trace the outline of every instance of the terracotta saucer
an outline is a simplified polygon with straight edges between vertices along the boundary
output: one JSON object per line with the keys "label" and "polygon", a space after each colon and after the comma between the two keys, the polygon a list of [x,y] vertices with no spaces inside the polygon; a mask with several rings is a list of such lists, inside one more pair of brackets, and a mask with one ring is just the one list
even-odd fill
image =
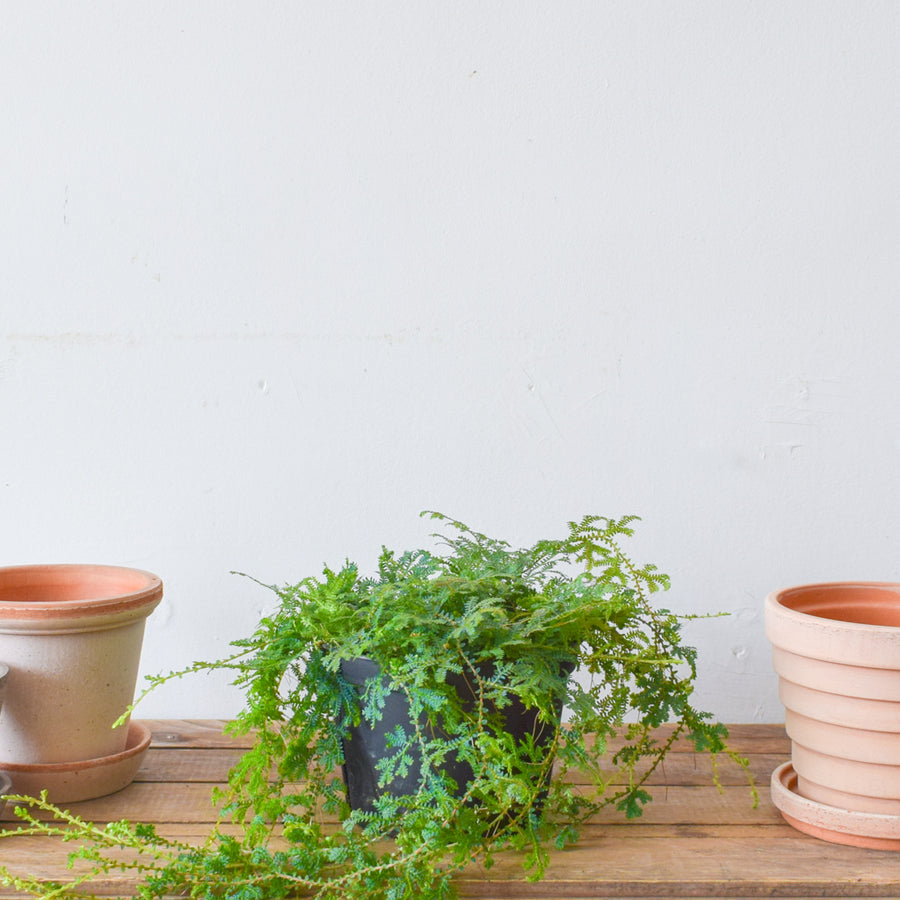
{"label": "terracotta saucer", "polygon": [[791,763],[787,762],[776,769],[771,776],[771,796],[774,804],[788,823],[800,831],[820,839],[835,843],[871,849],[900,851],[900,816],[879,813],[861,812],[830,806],[800,796],[797,792],[798,777]]}
{"label": "terracotta saucer", "polygon": [[37,797],[42,790],[46,790],[50,801],[57,804],[91,799],[107,795],[125,787],[133,781],[151,741],[151,731],[147,726],[137,721],[130,721],[124,751],[110,756],[68,763],[38,764],[20,764],[0,762],[0,769],[8,774],[12,780],[12,793]]}

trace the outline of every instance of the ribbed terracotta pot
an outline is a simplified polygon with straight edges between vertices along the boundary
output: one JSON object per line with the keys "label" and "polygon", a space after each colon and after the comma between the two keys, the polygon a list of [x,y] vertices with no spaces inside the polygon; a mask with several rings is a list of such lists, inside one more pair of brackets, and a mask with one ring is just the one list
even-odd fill
{"label": "ribbed terracotta pot", "polygon": [[[766,599],[765,615],[766,633],[773,646],[773,665],[779,677],[779,695],[785,707],[785,725],[792,742],[791,772],[781,767],[773,776],[773,799],[793,826],[827,840],[883,849],[900,849],[900,584],[868,582],[840,582],[793,587],[773,592]],[[803,799],[797,804],[791,794]]]}
{"label": "ribbed terracotta pot", "polygon": [[112,724],[125,712],[134,695],[146,618],[162,599],[162,581],[154,574],[130,568],[92,565],[44,565],[0,568],[0,661],[10,667],[0,719],[0,764],[45,765],[104,759],[125,752],[129,731],[127,723],[113,730]]}

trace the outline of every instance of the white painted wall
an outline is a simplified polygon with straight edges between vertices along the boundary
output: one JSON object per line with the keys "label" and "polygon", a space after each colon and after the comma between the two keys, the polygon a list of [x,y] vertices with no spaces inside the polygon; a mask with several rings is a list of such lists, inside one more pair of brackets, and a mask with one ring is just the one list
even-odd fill
{"label": "white painted wall", "polygon": [[[95,561],[140,566],[163,576],[167,598],[149,622],[142,668],[153,673],[224,653],[272,600],[232,568],[281,584],[351,556],[368,565],[381,545],[418,545],[430,530],[417,511],[435,507],[514,541],[528,542],[587,512],[644,517],[635,552],[673,575],[669,604],[680,611],[728,610],[733,616],[690,627],[701,654],[701,702],[726,721],[781,720],[761,617],[762,597],[778,585],[848,577],[899,580],[900,440],[900,5],[893,2],[488,2],[414,3],[180,2],[75,4],[11,0],[0,5],[0,259],[0,563]],[[215,678],[198,678],[150,698],[142,715],[229,716],[240,698]]]}

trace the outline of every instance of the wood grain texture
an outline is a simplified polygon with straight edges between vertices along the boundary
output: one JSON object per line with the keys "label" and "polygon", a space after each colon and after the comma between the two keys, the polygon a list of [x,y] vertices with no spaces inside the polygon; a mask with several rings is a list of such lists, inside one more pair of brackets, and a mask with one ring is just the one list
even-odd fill
{"label": "wood grain texture", "polygon": [[[732,725],[732,747],[747,757],[761,796],[754,809],[743,772],[723,759],[720,770],[721,789],[714,786],[709,762],[682,741],[651,780],[653,799],[640,819],[625,822],[612,810],[603,812],[584,828],[579,845],[554,854],[544,881],[528,883],[515,853],[502,854],[489,871],[474,865],[457,882],[462,898],[515,900],[612,898],[631,900],[666,897],[705,898],[763,897],[806,898],[900,897],[900,853],[856,849],[817,841],[786,826],[769,798],[768,781],[771,771],[789,756],[789,743],[781,726]],[[252,741],[223,734],[224,722],[216,720],[152,720],[153,742],[134,784],[112,796],[70,805],[73,812],[101,823],[125,818],[155,823],[162,835],[189,843],[202,842],[217,814],[211,797],[214,786],[224,785],[228,772]],[[71,847],[53,839],[18,836],[0,840],[0,857],[9,868],[47,878],[66,878],[66,857]],[[132,896],[133,885],[127,876],[112,875],[93,887],[99,896]],[[0,887],[0,900],[17,896]],[[10,823],[15,817],[7,809],[3,819]],[[581,781],[576,773],[570,776],[574,783]]]}

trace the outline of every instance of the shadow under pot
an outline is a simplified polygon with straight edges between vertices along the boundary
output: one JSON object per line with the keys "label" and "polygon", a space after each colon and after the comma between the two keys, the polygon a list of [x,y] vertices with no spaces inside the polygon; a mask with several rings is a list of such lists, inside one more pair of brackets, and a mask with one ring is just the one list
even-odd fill
{"label": "shadow under pot", "polygon": [[[0,658],[9,668],[3,705],[0,711],[0,769],[11,773],[14,791],[27,784],[28,792],[45,787],[52,802],[61,802],[108,794],[130,782],[150,739],[147,730],[126,721],[114,729],[113,724],[133,701],[146,619],[162,599],[162,582],[156,575],[136,569],[96,565],[37,565],[0,568]],[[78,775],[90,769],[91,778]]]}
{"label": "shadow under pot", "polygon": [[[411,744],[408,755],[411,761],[404,775],[399,775],[386,784],[380,784],[379,763],[397,752],[389,737],[399,729],[409,736],[417,729],[428,739],[449,739],[439,717],[430,723],[424,713],[414,724],[407,697],[400,691],[391,691],[386,694],[380,718],[372,723],[362,715],[359,725],[351,726],[343,741],[344,760],[342,772],[351,809],[373,812],[377,799],[385,795],[410,796],[418,792],[422,783],[422,759],[420,749]],[[552,725],[540,720],[538,708],[526,708],[518,696],[511,695],[508,704],[499,710],[492,708],[488,713],[496,715],[499,725],[519,746],[530,734],[538,751],[547,751],[558,729],[563,707],[561,698],[555,701],[556,721]],[[369,658],[358,658],[341,662],[341,675],[355,690],[361,702],[369,681],[383,679],[379,666]],[[441,765],[441,773],[450,777],[456,786],[453,794],[460,798],[465,796],[474,778],[472,765],[451,750]],[[463,711],[476,712],[478,703],[477,692],[473,686],[471,676],[449,673],[446,682],[455,692]],[[533,808],[540,810],[546,798],[550,776],[549,766],[542,766]],[[565,681],[574,669],[574,664],[561,670],[561,683]],[[484,671],[489,678],[489,668]]]}

